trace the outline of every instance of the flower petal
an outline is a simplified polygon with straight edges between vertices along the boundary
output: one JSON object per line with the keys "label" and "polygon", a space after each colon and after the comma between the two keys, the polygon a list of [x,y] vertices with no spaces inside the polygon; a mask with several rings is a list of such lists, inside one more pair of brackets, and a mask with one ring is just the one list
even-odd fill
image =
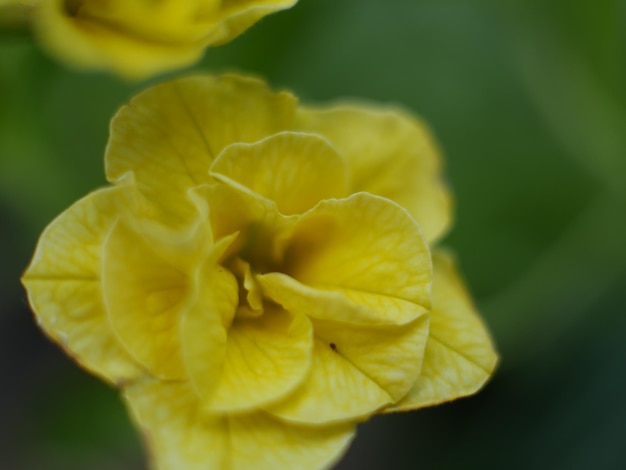
{"label": "flower petal", "polygon": [[446,232],[451,222],[451,197],[440,176],[440,155],[433,138],[425,124],[402,110],[362,104],[344,104],[324,108],[302,107],[297,112],[297,129],[309,132],[317,132],[329,139],[347,160],[353,183],[351,192],[365,191],[386,197],[406,208],[422,227],[427,239],[432,243]]}
{"label": "flower petal", "polygon": [[134,79],[143,79],[155,73],[176,68],[195,62],[202,54],[205,45],[199,42],[171,42],[148,40],[139,36],[123,32],[105,21],[90,17],[74,17],[67,14],[67,2],[63,0],[50,0],[37,3],[33,17],[35,30],[41,42],[49,51],[75,67],[87,69],[102,69],[111,70],[127,78]]}
{"label": "flower petal", "polygon": [[153,457],[153,465],[160,470],[274,470],[278,469],[313,470],[330,467],[346,449],[354,434],[354,424],[319,427],[309,427],[286,424],[262,412],[241,415],[211,416],[203,413],[191,388],[185,383],[146,382],[127,387],[125,397],[135,422],[142,428]]}
{"label": "flower petal", "polygon": [[62,0],[48,0],[34,4],[34,24],[43,44],[57,55],[75,66],[83,68],[110,69],[127,78],[138,79],[193,63],[200,57],[207,46],[223,44],[236,37],[261,18],[276,11],[291,7],[297,0],[281,0],[222,2],[214,0],[200,2],[175,0],[154,2],[120,0],[69,2]]}
{"label": "flower petal", "polygon": [[371,327],[348,325],[337,322],[322,320],[314,320],[314,329],[316,337],[323,339],[327,344],[333,344],[335,349],[356,368],[371,379],[390,395],[394,401],[400,400],[414,385],[421,371],[424,353],[429,331],[429,315],[424,314],[409,324],[400,326],[393,325],[382,327]]}
{"label": "flower petal", "polygon": [[134,379],[143,373],[141,367],[121,345],[111,329],[104,307],[101,289],[101,269],[103,244],[117,217],[116,211],[124,202],[124,188],[110,188],[93,192],[70,207],[49,225],[41,236],[33,259],[22,280],[28,292],[29,301],[40,325],[48,335],[64,347],[77,362],[92,372],[111,382],[120,383]]}
{"label": "flower petal", "polygon": [[426,312],[425,308],[408,301],[394,297],[350,289],[336,288],[322,288],[310,287],[295,280],[287,275],[275,272],[255,276],[265,295],[288,310],[301,312],[312,318],[332,320],[355,325],[366,325],[373,326],[394,324],[398,325],[407,324]]}
{"label": "flower petal", "polygon": [[233,448],[231,458],[232,470],[274,470],[279,469],[302,470],[315,470],[332,467],[345,451],[355,434],[355,423],[348,423],[330,426],[316,427],[300,426],[282,422],[264,413],[255,413],[250,415],[236,416],[229,418],[229,432]]}
{"label": "flower petal", "polygon": [[295,97],[285,92],[272,92],[262,81],[231,75],[218,76],[198,76],[178,79],[150,88],[134,98],[116,114],[111,123],[111,134],[105,158],[107,178],[115,184],[132,172],[139,190],[159,208],[162,215],[175,224],[184,223],[196,213],[186,193],[189,188],[211,180],[208,172],[214,158],[227,146],[235,142],[253,142],[284,129],[291,124],[296,103]]}
{"label": "flower petal", "polygon": [[180,324],[181,316],[188,303],[192,291],[187,273],[171,263],[167,258],[176,258],[175,255],[167,256],[167,246],[152,246],[146,237],[129,226],[126,221],[120,220],[111,231],[105,245],[102,286],[106,309],[114,331],[128,351],[155,376],[170,379],[178,379],[186,377],[180,351]]}
{"label": "flower petal", "polygon": [[253,192],[275,202],[280,212],[287,215],[306,212],[321,200],[346,196],[348,188],[348,177],[345,162],[339,154],[321,137],[304,133],[282,132],[252,144],[234,144],[226,148],[214,162],[211,168],[211,175],[224,182],[230,181],[244,186]]}
{"label": "flower petal", "polygon": [[358,369],[348,360],[337,352],[335,345],[315,337],[312,366],[310,373],[298,389],[283,401],[266,409],[270,413],[290,422],[310,424],[329,423],[345,421],[353,421],[369,415],[394,401],[389,394],[370,378]]}
{"label": "flower petal", "polygon": [[292,7],[299,0],[245,0],[234,2],[223,2],[222,9],[222,21],[220,28],[221,38],[215,37],[212,42],[212,45],[221,45],[231,40],[239,35],[263,17],[277,11]]}
{"label": "flower petal", "polygon": [[420,377],[413,388],[402,401],[385,411],[404,411],[432,405],[475,393],[482,387],[492,374],[497,363],[497,357],[487,329],[478,315],[457,272],[452,258],[449,254],[439,251],[434,254],[435,277],[433,287],[433,304],[430,334],[426,348],[423,368]]}
{"label": "flower petal", "polygon": [[291,422],[310,423],[329,423],[362,419],[383,407],[402,399],[413,386],[420,375],[429,326],[428,316],[424,315],[408,325],[371,328],[318,320],[313,321],[316,340],[316,353],[310,376],[295,393],[276,405],[268,408],[269,412]]}
{"label": "flower petal", "polygon": [[360,192],[346,199],[323,201],[299,220],[287,245],[282,269],[285,274],[272,273],[257,277],[267,295],[290,311],[298,311],[315,318],[362,324],[403,324],[411,321],[424,313],[430,305],[431,262],[429,249],[415,221],[401,208],[390,200]]}
{"label": "flower petal", "polygon": [[152,467],[161,470],[231,470],[229,454],[230,438],[228,431],[227,418],[209,417],[203,413],[197,396],[188,382],[168,382],[147,380],[135,383],[125,388],[124,397],[134,422],[143,431],[144,439],[151,454]]}
{"label": "flower petal", "polygon": [[265,309],[264,316],[257,318],[236,318],[228,333],[226,355],[223,373],[216,391],[211,400],[209,410],[217,412],[232,412],[253,409],[279,400],[294,390],[307,375],[311,364],[312,346],[312,327],[308,318],[300,314],[293,315],[281,309],[269,307]]}

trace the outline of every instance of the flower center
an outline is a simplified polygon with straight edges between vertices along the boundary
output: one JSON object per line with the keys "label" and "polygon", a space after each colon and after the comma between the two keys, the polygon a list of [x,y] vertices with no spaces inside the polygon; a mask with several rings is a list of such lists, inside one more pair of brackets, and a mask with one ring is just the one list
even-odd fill
{"label": "flower center", "polygon": [[66,12],[69,16],[75,16],[78,12],[79,8],[82,6],[83,0],[65,0],[64,4],[64,8]]}

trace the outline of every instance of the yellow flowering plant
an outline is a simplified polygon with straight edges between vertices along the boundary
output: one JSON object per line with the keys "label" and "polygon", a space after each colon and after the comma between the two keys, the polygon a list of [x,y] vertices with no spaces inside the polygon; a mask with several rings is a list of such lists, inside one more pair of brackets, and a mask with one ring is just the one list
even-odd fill
{"label": "yellow flowering plant", "polygon": [[145,436],[154,467],[162,470],[229,469],[326,469],[340,457],[352,439],[357,425],[374,414],[410,410],[450,400],[476,392],[492,374],[497,360],[490,338],[456,271],[452,255],[434,246],[451,223],[451,197],[441,178],[440,157],[429,131],[420,121],[402,110],[362,104],[341,104],[324,107],[299,106],[292,93],[272,91],[259,79],[229,75],[187,77],[160,84],[136,96],[113,117],[105,159],[110,186],[93,192],[73,205],[46,228],[23,280],[34,312],[43,330],[85,368],[120,388],[133,419]]}
{"label": "yellow flowering plant", "polygon": [[292,7],[298,0],[162,0],[156,1],[130,0],[0,0],[23,10],[32,23],[34,30],[41,42],[53,55],[77,68],[109,70],[130,79],[143,79],[154,74],[179,68],[196,62],[207,47],[220,45],[230,41],[265,16],[274,12]]}

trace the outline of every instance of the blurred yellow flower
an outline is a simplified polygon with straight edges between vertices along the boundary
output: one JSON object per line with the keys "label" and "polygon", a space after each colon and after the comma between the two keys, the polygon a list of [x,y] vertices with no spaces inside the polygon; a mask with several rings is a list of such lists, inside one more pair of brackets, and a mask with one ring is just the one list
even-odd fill
{"label": "blurred yellow flower", "polygon": [[487,380],[498,361],[489,337],[455,271],[451,255],[429,249],[450,224],[450,196],[441,181],[439,155],[425,126],[403,111],[359,104],[336,105],[326,108],[299,107],[291,93],[270,91],[259,79],[228,75],[184,78],[158,85],[137,96],[114,116],[106,157],[106,174],[113,186],[93,192],[68,209],[45,230],[23,280],[32,306],[43,329],[85,368],[121,388],[135,422],[146,434],[155,469],[325,469],[340,457],[354,435],[355,425],[375,413],[419,408],[476,392]]}
{"label": "blurred yellow flower", "polygon": [[223,44],[233,39],[266,15],[293,6],[298,0],[161,0],[157,1],[135,0],[26,0],[20,2],[9,0],[13,4],[20,3],[29,11],[33,26],[42,44],[53,54],[67,63],[79,68],[108,70],[131,79],[142,79],[157,73],[175,69],[194,63],[200,58],[205,48]]}

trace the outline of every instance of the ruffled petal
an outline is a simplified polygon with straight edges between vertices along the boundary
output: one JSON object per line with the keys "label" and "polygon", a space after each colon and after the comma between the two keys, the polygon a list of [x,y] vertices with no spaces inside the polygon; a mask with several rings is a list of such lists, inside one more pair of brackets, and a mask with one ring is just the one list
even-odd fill
{"label": "ruffled petal", "polygon": [[424,313],[430,307],[430,287],[432,271],[429,249],[415,221],[401,208],[390,200],[360,192],[346,199],[323,201],[299,220],[287,244],[281,270],[286,274],[272,273],[258,277],[266,295],[290,311],[298,311],[315,318],[362,324],[403,324],[411,321]]}
{"label": "ruffled petal", "polygon": [[310,287],[297,281],[288,275],[273,272],[263,275],[257,275],[256,279],[267,297],[280,304],[288,310],[301,312],[312,318],[323,320],[333,320],[354,325],[373,326],[378,326],[394,324],[399,325],[406,324],[428,311],[426,308],[406,300],[384,295],[343,288],[322,288]]}
{"label": "ruffled petal", "polygon": [[142,430],[152,454],[154,467],[163,470],[274,470],[278,469],[315,470],[331,466],[345,450],[354,436],[355,424],[317,427],[310,427],[286,424],[262,412],[238,415],[213,416],[203,413],[191,388],[185,383],[142,382],[127,388],[125,396],[134,420]]}
{"label": "ruffled petal", "polygon": [[264,315],[258,318],[236,318],[229,331],[223,373],[216,391],[210,402],[210,410],[217,412],[238,412],[244,410],[248,411],[279,400],[294,390],[306,377],[310,368],[313,344],[311,322],[302,314],[290,314],[280,308],[265,308]]}
{"label": "ruffled petal", "polygon": [[404,411],[436,404],[475,393],[484,385],[494,371],[498,358],[487,330],[475,309],[463,283],[458,274],[452,258],[449,254],[439,251],[434,253],[433,309],[431,315],[431,329],[426,349],[423,368],[420,377],[408,394],[398,404],[385,411]]}
{"label": "ruffled petal", "polygon": [[451,223],[451,196],[442,179],[440,170],[441,160],[438,149],[426,125],[402,110],[362,104],[345,104],[324,108],[302,107],[297,112],[297,128],[309,132],[316,132],[326,137],[346,157],[352,176],[352,192],[365,191],[391,199],[407,209],[423,229],[427,239],[431,243],[442,236],[448,229]]}
{"label": "ruffled petal", "polygon": [[381,408],[394,402],[393,398],[373,380],[354,366],[351,362],[339,353],[336,345],[316,337],[313,355],[313,361],[310,373],[300,387],[283,401],[265,409],[270,413],[290,422],[312,424],[352,421],[366,417]]}
{"label": "ruffled petal", "polygon": [[187,189],[211,181],[208,171],[214,158],[227,146],[236,142],[254,142],[288,127],[292,122],[296,99],[286,92],[272,92],[262,81],[231,75],[218,76],[199,76],[183,78],[155,86],[138,95],[119,111],[112,121],[110,138],[105,158],[107,178],[114,183],[132,174],[139,190],[159,209],[160,215],[173,224],[183,224],[196,213],[187,195]]}
{"label": "ruffled petal", "polygon": [[429,315],[424,314],[409,324],[400,326],[373,327],[363,327],[343,324],[331,321],[317,320],[313,322],[316,337],[323,339],[328,344],[333,344],[336,351],[352,364],[356,368],[370,378],[391,396],[394,401],[398,401],[411,389],[418,377],[422,368],[423,358],[429,330]]}
{"label": "ruffled petal", "polygon": [[348,187],[347,167],[341,156],[321,137],[304,133],[282,132],[252,144],[234,144],[226,148],[214,162],[211,168],[211,174],[221,181],[228,181],[232,184],[241,185],[253,192],[275,202],[279,211],[284,214],[296,214],[305,212],[324,199],[344,197],[347,193]]}
{"label": "ruffled petal", "polygon": [[82,366],[111,382],[120,383],[131,380],[143,373],[141,367],[122,346],[111,329],[104,306],[101,288],[101,273],[103,246],[106,238],[116,221],[120,207],[125,205],[125,189],[117,187],[95,191],[73,205],[48,226],[40,238],[34,257],[22,280],[28,292],[29,301],[42,328],[72,356]]}

